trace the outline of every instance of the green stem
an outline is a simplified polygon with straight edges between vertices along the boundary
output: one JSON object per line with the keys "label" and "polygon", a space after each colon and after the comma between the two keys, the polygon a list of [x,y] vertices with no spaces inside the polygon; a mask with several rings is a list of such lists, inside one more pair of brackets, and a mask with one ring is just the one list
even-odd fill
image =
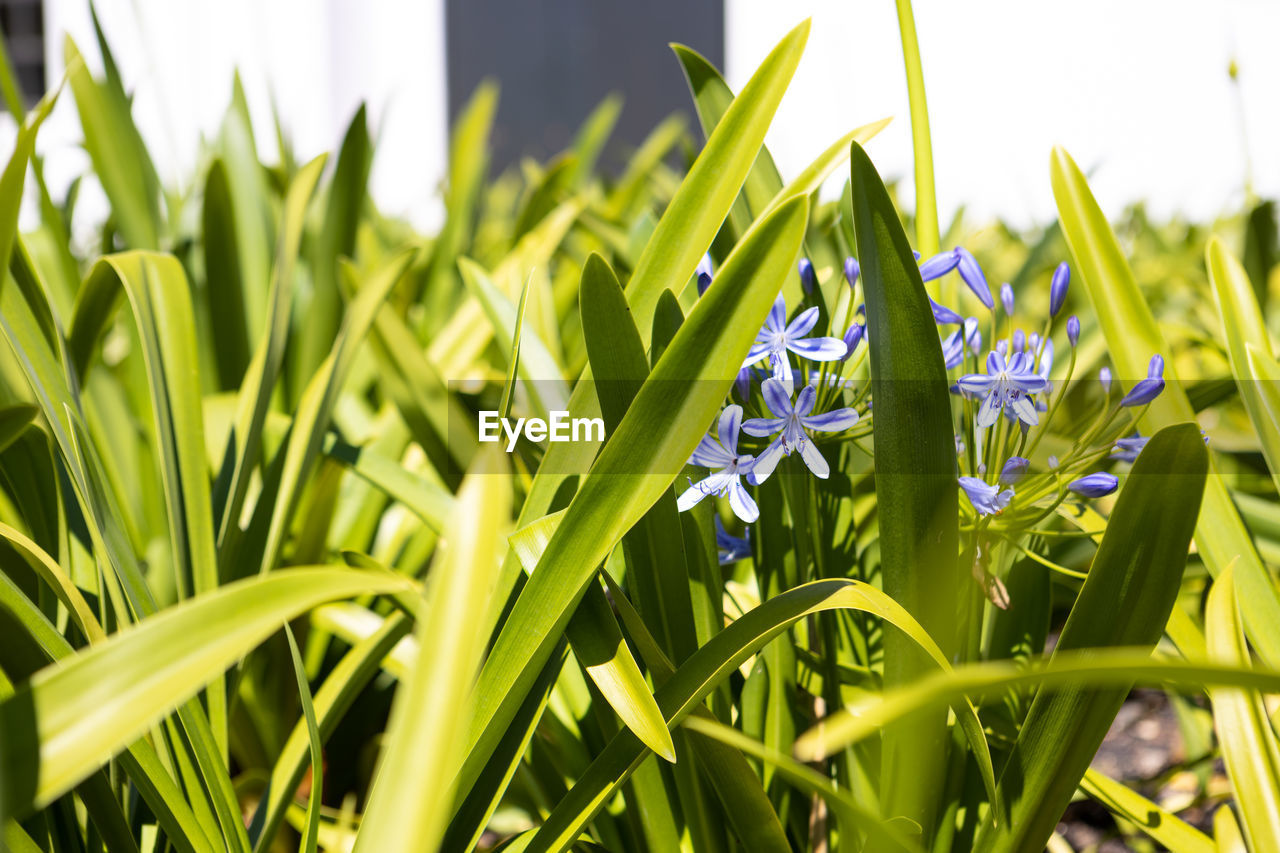
{"label": "green stem", "polygon": [[[906,72],[913,143],[914,169],[916,189],[916,247],[926,259],[940,250],[940,236],[928,114],[920,54],[914,18],[910,0],[896,0],[896,4]],[[947,304],[954,304],[954,281],[942,285]]]}

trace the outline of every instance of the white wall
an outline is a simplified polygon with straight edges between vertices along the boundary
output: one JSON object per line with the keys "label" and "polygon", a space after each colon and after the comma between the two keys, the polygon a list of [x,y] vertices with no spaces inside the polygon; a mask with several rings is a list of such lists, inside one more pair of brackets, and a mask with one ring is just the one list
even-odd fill
{"label": "white wall", "polygon": [[[126,85],[135,95],[134,113],[165,181],[174,185],[191,179],[201,137],[215,134],[230,98],[233,68],[241,72],[262,156],[274,160],[277,149],[271,118],[273,96],[300,159],[336,148],[361,99],[366,100],[377,146],[371,178],[373,194],[388,213],[405,215],[425,229],[437,226],[442,214],[437,188],[446,160],[443,0],[126,0],[97,0],[97,9]],[[55,82],[63,66],[62,32],[70,33],[94,70],[101,68],[86,0],[45,0],[48,79]],[[74,106],[68,92],[40,136],[51,183],[60,186],[86,167]],[[86,198],[86,204],[101,206],[101,198]]]}
{"label": "white wall", "polygon": [[[940,210],[944,221],[963,203],[971,227],[999,214],[1025,226],[1055,217],[1048,175],[1049,152],[1054,144],[1064,144],[1084,170],[1097,169],[1091,184],[1108,214],[1118,213],[1126,203],[1146,197],[1157,214],[1181,212],[1210,219],[1244,200],[1245,144],[1236,97],[1227,75],[1229,57],[1238,57],[1242,99],[1257,190],[1272,197],[1280,195],[1280,59],[1274,40],[1280,32],[1280,4],[1237,0],[1082,0],[1067,4],[1021,0],[917,0],[914,4],[928,98]],[[905,177],[904,201],[914,203],[908,102],[893,0],[727,0],[727,77],[739,89],[779,37],[805,16],[814,18],[808,49],[767,140],[783,173],[794,174],[844,131],[889,114],[896,120],[868,149],[883,175]]]}

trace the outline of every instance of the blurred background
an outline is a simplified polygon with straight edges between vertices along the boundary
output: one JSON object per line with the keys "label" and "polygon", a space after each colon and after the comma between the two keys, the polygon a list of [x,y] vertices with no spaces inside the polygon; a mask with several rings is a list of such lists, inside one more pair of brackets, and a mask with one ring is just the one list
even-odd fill
{"label": "blurred background", "polygon": [[[688,95],[667,41],[688,43],[724,69],[737,89],[780,36],[804,16],[815,19],[809,47],[767,141],[784,175],[794,174],[844,131],[887,115],[896,119],[870,149],[884,175],[902,179],[903,201],[913,199],[907,98],[894,4],[888,0],[653,0],[642,5],[603,0],[221,0],[98,0],[98,12],[163,180],[178,184],[191,178],[200,137],[214,135],[230,97],[233,69],[240,72],[265,156],[274,151],[273,103],[300,157],[335,148],[357,105],[366,102],[377,140],[371,190],[380,207],[427,230],[438,226],[443,210],[437,189],[446,164],[448,123],[482,77],[499,79],[502,95],[494,141],[496,167],[561,151],[592,107],[611,90],[626,98],[609,157],[618,163],[663,116],[687,109]],[[971,227],[998,218],[1019,229],[1043,224],[1054,216],[1046,163],[1052,144],[1063,143],[1081,164],[1109,215],[1142,198],[1155,218],[1181,214],[1202,222],[1245,204],[1249,188],[1265,198],[1280,195],[1280,51],[1280,4],[1261,0],[1077,0],[1068,16],[1060,4],[989,0],[966,3],[920,0],[914,4],[928,92],[940,210],[945,223],[963,205]],[[86,0],[0,0],[0,22],[33,95],[61,73],[63,33],[72,34],[94,68],[99,66]],[[66,98],[40,137],[55,195],[87,166],[71,98]],[[80,211],[86,221],[105,211],[105,202],[86,186]]]}

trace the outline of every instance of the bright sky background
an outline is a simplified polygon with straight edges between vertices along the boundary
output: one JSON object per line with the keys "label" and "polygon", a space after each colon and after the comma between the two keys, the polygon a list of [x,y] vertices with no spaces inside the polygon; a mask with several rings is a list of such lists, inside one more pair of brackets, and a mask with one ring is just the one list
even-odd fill
{"label": "bright sky background", "polygon": [[[1280,4],[1261,0],[1075,0],[1069,4],[1029,0],[915,0],[914,7],[928,99],[942,224],[963,204],[970,226],[1000,215],[1020,225],[1040,224],[1055,216],[1048,172],[1050,150],[1061,143],[1091,177],[1091,185],[1108,214],[1118,213],[1126,203],[1145,198],[1157,214],[1183,213],[1205,220],[1242,203],[1246,167],[1242,104],[1255,187],[1263,196],[1280,196]],[[727,77],[738,90],[777,40],[803,17],[814,19],[808,48],[767,140],[782,172],[793,175],[846,130],[890,114],[896,119],[867,149],[883,175],[906,178],[904,202],[914,203],[910,126],[902,52],[893,0],[727,0]],[[1233,55],[1240,66],[1239,94],[1229,80],[1227,70]]]}
{"label": "bright sky background", "polygon": [[[1047,168],[1051,146],[1063,143],[1086,171],[1105,210],[1114,216],[1130,201],[1147,198],[1158,215],[1179,212],[1204,220],[1241,204],[1246,170],[1244,119],[1256,190],[1280,198],[1280,4],[1263,0],[1078,0],[1069,4],[1036,0],[916,0],[915,8],[929,101],[940,207],[944,224],[962,203],[974,228],[999,215],[1018,225],[1043,224],[1055,215]],[[214,134],[229,98],[231,69],[240,66],[265,155],[274,156],[269,110],[273,91],[301,157],[336,148],[357,102],[367,99],[378,140],[372,182],[382,208],[430,229],[441,217],[436,188],[445,163],[442,0],[143,0],[97,0],[127,83],[135,90],[135,113],[167,181],[190,180],[200,134]],[[807,52],[767,138],[783,174],[793,175],[840,135],[858,125],[892,114],[895,122],[868,147],[883,175],[905,179],[904,203],[912,203],[910,126],[894,0],[726,0],[727,77],[739,89],[778,38],[803,17],[813,16]],[[40,138],[51,183],[62,185],[86,166],[70,96],[65,98]],[[85,0],[45,0],[50,68],[61,68],[61,32],[70,31],[97,68]],[[1238,91],[1227,79],[1228,62],[1234,55],[1241,66]]]}

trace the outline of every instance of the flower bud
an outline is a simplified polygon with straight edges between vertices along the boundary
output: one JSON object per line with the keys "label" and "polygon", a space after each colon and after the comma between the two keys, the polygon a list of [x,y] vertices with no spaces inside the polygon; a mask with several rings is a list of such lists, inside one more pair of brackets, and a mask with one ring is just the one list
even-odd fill
{"label": "flower bud", "polygon": [[1145,405],[1151,402],[1163,391],[1165,383],[1162,377],[1165,360],[1157,353],[1152,358],[1149,364],[1148,378],[1139,381],[1121,400],[1121,407],[1131,407]]}
{"label": "flower bud", "polygon": [[798,270],[803,290],[806,295],[811,294],[816,286],[816,276],[811,261],[807,258],[802,258],[798,264]]}
{"label": "flower bud", "polygon": [[958,259],[957,268],[962,279],[979,300],[989,309],[994,309],[994,301],[984,274],[973,255],[966,248],[959,247],[954,251]]}
{"label": "flower bud", "polygon": [[860,266],[857,260],[852,257],[848,257],[845,261],[844,266],[844,274],[850,287],[854,287],[860,275]]}
{"label": "flower bud", "polygon": [[1062,308],[1069,289],[1070,273],[1068,264],[1064,261],[1059,264],[1052,275],[1050,298],[1050,315],[1055,316]]}
{"label": "flower bud", "polygon": [[939,253],[920,264],[919,270],[923,281],[927,282],[937,279],[956,268],[960,259],[955,251]]}
{"label": "flower bud", "polygon": [[1104,393],[1109,393],[1110,391],[1112,380],[1112,373],[1109,367],[1103,366],[1099,372],[1099,380],[1103,386]]}
{"label": "flower bud", "polygon": [[1030,464],[1028,459],[1020,456],[1014,456],[1009,458],[1002,468],[999,479],[1001,484],[1008,485],[1015,485],[1025,474]]}
{"label": "flower bud", "polygon": [[840,360],[842,362],[846,361],[851,356],[858,346],[863,337],[865,331],[865,327],[857,323],[853,323],[849,328],[843,337],[843,341],[846,347],[846,351],[844,355]]}
{"label": "flower bud", "polygon": [[1067,322],[1067,334],[1070,345],[1074,348],[1078,343],[1080,332],[1080,321],[1076,315],[1071,315]]}
{"label": "flower bud", "polygon": [[1000,293],[1002,305],[1007,316],[1012,316],[1015,308],[1014,293],[1011,284],[1007,282],[1001,286]]}
{"label": "flower bud", "polygon": [[1068,484],[1068,489],[1078,495],[1088,498],[1096,498],[1105,496],[1115,492],[1118,487],[1118,480],[1114,475],[1103,472],[1097,472],[1078,479]]}

